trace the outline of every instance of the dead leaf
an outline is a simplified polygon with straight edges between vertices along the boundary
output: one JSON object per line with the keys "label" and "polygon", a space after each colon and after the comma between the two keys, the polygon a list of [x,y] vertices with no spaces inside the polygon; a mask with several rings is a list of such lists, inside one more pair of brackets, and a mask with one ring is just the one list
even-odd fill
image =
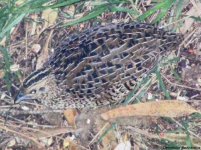
{"label": "dead leaf", "polygon": [[63,148],[66,149],[67,148],[71,150],[78,150],[78,147],[75,142],[68,137],[64,139],[63,144]]}
{"label": "dead leaf", "polygon": [[38,44],[33,44],[31,49],[32,49],[33,52],[37,54],[40,52],[41,48],[42,47]]}
{"label": "dead leaf", "polygon": [[57,9],[53,9],[49,8],[49,9],[44,10],[42,14],[42,18],[45,20],[45,24],[43,28],[46,28],[52,25],[54,25],[58,16],[58,10]]}
{"label": "dead leaf", "polygon": [[54,30],[52,29],[50,32],[45,44],[44,45],[44,46],[40,55],[37,61],[36,68],[37,69],[38,69],[42,68],[43,64],[48,60],[48,55],[49,57],[48,53],[49,53],[48,49],[49,51],[48,47],[50,44],[49,43],[51,42],[51,38]]}
{"label": "dead leaf", "polygon": [[161,117],[159,116],[168,117],[178,117],[193,114],[191,113],[199,112],[185,102],[184,101],[172,100],[162,100],[160,101],[155,101],[143,103],[140,103],[132,105],[124,106],[114,109],[113,109],[102,114],[101,113],[101,117],[105,120],[114,119],[119,117],[138,116],[150,116]]}
{"label": "dead leaf", "polygon": [[75,119],[78,114],[78,113],[76,109],[68,109],[64,111],[64,115],[70,126],[76,127],[75,120]]}
{"label": "dead leaf", "polygon": [[6,43],[6,37],[5,37],[0,41],[0,45],[4,47],[5,47]]}

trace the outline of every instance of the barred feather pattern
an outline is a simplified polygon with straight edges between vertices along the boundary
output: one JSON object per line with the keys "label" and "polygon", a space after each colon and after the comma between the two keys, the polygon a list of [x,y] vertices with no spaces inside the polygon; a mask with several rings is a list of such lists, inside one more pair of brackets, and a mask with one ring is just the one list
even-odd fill
{"label": "barred feather pattern", "polygon": [[[56,48],[55,52],[43,68],[37,72],[32,74],[24,81],[24,87],[28,89],[30,85],[41,83],[37,81],[43,80],[45,76],[51,77],[51,81],[55,82],[54,87],[52,85],[52,91],[56,92],[54,97],[49,97],[47,92],[46,97],[36,97],[43,99],[43,103],[48,106],[61,108],[66,107],[92,107],[114,103],[115,103],[123,99],[133,90],[137,83],[153,69],[159,61],[161,56],[165,55],[170,50],[177,47],[182,40],[182,36],[175,33],[169,32],[149,24],[139,23],[130,23],[110,24],[106,26],[100,26],[89,29],[79,34],[70,36],[66,40],[62,41],[60,46]],[[37,77],[38,74],[42,77]]]}

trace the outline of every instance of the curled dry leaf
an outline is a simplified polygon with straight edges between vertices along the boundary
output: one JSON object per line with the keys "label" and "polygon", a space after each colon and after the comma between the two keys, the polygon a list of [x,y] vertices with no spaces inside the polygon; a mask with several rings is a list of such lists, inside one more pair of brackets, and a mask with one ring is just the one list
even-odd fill
{"label": "curled dry leaf", "polygon": [[63,148],[66,149],[67,148],[71,150],[78,150],[78,148],[74,141],[67,137],[67,138],[64,139],[63,144]]}
{"label": "curled dry leaf", "polygon": [[69,125],[75,127],[76,126],[75,123],[75,119],[78,113],[76,109],[68,109],[64,111],[64,115]]}
{"label": "curled dry leaf", "polygon": [[150,116],[161,117],[159,116],[168,117],[178,117],[193,114],[191,113],[199,112],[185,102],[176,100],[164,100],[162,101],[155,101],[143,103],[140,103],[132,105],[124,106],[117,108],[113,109],[102,114],[101,113],[101,117],[105,120],[114,119],[120,117],[139,116]]}

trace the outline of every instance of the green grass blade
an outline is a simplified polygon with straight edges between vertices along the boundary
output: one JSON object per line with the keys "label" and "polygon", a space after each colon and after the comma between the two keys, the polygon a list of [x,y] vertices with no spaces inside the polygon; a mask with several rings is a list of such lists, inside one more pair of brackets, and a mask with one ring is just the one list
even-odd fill
{"label": "green grass blade", "polygon": [[[174,2],[176,0],[165,0],[163,1],[155,6],[155,7],[149,10],[143,14],[138,17],[137,20],[142,21],[143,21],[150,16],[159,10],[162,9],[166,8],[168,6]],[[161,16],[165,14],[164,13],[160,16],[160,18],[164,16]]]}
{"label": "green grass blade", "polygon": [[87,21],[91,19],[95,18],[100,15],[107,10],[107,8],[105,5],[104,7],[100,7],[96,9],[87,15],[81,18],[76,20],[63,25],[63,27],[70,26],[83,22]]}
{"label": "green grass blade", "polygon": [[136,16],[140,14],[135,10],[121,7],[113,6],[110,7],[110,8],[112,12],[126,12],[132,15],[136,15]]}
{"label": "green grass blade", "polygon": [[7,86],[8,90],[10,90],[12,82],[11,83],[10,76],[11,75],[10,72],[11,72],[10,67],[12,64],[12,60],[9,53],[8,53],[7,49],[2,47],[1,45],[0,47],[0,52],[2,53],[4,61],[4,66],[3,64],[4,68],[3,69],[5,74],[4,77],[5,82]]}
{"label": "green grass blade", "polygon": [[160,72],[157,70],[156,73],[157,78],[159,82],[160,87],[165,95],[165,96],[167,99],[171,99],[170,95],[166,88],[161,76]]}
{"label": "green grass blade", "polygon": [[10,18],[8,22],[5,24],[7,24],[5,28],[3,28],[2,32],[0,34],[0,39],[4,37],[5,35],[5,33],[9,32],[12,28],[13,27],[19,23],[24,17],[26,14],[20,14],[20,15],[15,18],[15,17]]}

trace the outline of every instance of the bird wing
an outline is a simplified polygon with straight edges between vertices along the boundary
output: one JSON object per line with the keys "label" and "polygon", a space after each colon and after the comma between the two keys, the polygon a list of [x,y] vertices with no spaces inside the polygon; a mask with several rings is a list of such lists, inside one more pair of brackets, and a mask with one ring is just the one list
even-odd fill
{"label": "bird wing", "polygon": [[161,51],[165,49],[169,49],[169,45],[173,43],[173,38],[175,38],[176,34],[171,34],[148,24],[138,23],[130,23],[126,24],[122,23],[123,24],[112,24],[105,26],[99,26],[88,30],[78,35],[74,35],[66,39],[58,49],[50,60],[50,66],[52,67],[59,86],[67,92],[72,94],[75,100],[80,101],[87,104],[89,100],[101,104],[110,101],[117,101],[121,99],[131,90],[132,90],[138,80],[151,71],[158,61]]}

